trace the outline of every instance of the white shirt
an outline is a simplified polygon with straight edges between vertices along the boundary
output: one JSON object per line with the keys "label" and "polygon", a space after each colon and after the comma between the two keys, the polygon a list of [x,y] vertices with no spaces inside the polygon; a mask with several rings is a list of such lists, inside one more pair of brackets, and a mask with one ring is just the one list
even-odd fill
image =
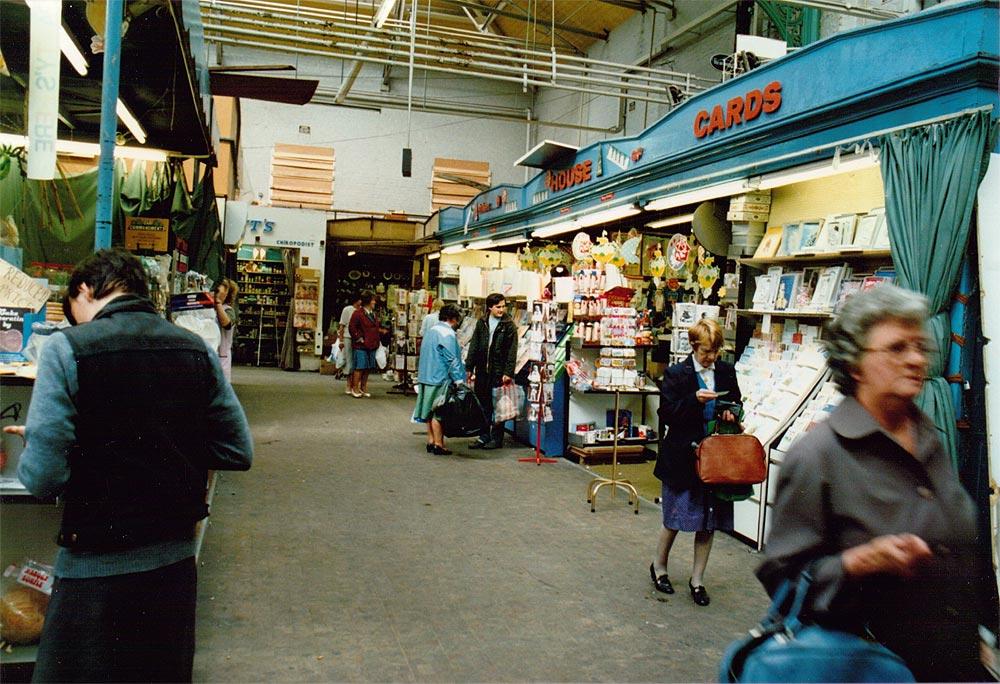
{"label": "white shirt", "polygon": [[714,363],[707,367],[702,367],[695,359],[694,363],[696,372],[699,373],[707,389],[715,392],[715,384]]}
{"label": "white shirt", "polygon": [[352,316],[355,310],[353,305],[350,304],[345,306],[339,319],[340,333],[342,339],[349,340],[350,336],[348,331],[348,327]]}
{"label": "white shirt", "polygon": [[488,320],[489,334],[489,345],[492,346],[492,342],[495,332],[499,325],[501,319],[490,315]]}

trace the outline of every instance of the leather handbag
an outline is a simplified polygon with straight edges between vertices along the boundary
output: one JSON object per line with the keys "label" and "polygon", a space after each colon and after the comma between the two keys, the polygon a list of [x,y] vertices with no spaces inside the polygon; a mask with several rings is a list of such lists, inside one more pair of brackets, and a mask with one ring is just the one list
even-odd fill
{"label": "leather handbag", "polygon": [[784,612],[794,585],[787,579],[776,592],[771,606],[763,621],[744,637],[732,643],[725,652],[720,667],[719,682],[732,682],[914,682],[914,677],[901,658],[880,644],[849,632],[831,629],[802,621],[802,609],[812,583],[812,575],[803,570],[795,586],[790,608]]}
{"label": "leather handbag", "polygon": [[747,485],[761,483],[766,478],[766,454],[760,442],[754,435],[738,434],[714,434],[706,437],[698,444],[695,450],[697,476],[703,483],[713,485]]}

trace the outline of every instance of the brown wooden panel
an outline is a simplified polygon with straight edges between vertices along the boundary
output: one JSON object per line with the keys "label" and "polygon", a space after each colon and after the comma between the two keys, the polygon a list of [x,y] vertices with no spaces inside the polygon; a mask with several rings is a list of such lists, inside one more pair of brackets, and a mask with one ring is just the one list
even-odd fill
{"label": "brown wooden panel", "polygon": [[324,205],[328,207],[332,204],[332,194],[323,195],[318,193],[295,192],[284,190],[272,191],[271,196],[272,201],[279,200],[293,202],[304,202]]}
{"label": "brown wooden panel", "polygon": [[286,158],[274,158],[272,161],[272,166],[276,164],[281,166],[301,169],[314,170],[330,171],[334,169],[334,164],[329,162]]}
{"label": "brown wooden panel", "polygon": [[326,211],[330,211],[330,205],[319,204],[307,202],[298,202],[274,200],[271,202],[271,206],[280,207],[297,208],[314,209]]}
{"label": "brown wooden panel", "polygon": [[274,148],[274,153],[276,157],[283,157],[320,160],[333,160],[335,155],[333,148],[318,147],[275,143]]}
{"label": "brown wooden panel", "polygon": [[334,174],[333,170],[327,169],[314,169],[275,163],[272,166],[272,176],[276,177],[293,178],[302,178],[318,180],[323,180],[332,182],[334,178]]}
{"label": "brown wooden panel", "polygon": [[332,184],[330,181],[289,178],[278,176],[272,178],[271,185],[272,189],[290,190],[292,191],[325,194],[332,194]]}
{"label": "brown wooden panel", "polygon": [[434,158],[434,169],[438,170],[444,167],[448,167],[455,170],[455,172],[489,173],[489,162],[439,158]]}
{"label": "brown wooden panel", "polygon": [[442,181],[435,181],[431,187],[432,191],[436,194],[438,193],[467,196],[471,197],[479,194],[481,191],[473,187],[460,184]]}

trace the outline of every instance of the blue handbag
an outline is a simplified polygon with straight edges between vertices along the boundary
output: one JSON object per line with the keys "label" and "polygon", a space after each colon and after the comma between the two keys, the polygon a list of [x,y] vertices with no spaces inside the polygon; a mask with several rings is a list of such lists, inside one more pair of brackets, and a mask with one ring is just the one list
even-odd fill
{"label": "blue handbag", "polygon": [[794,589],[791,605],[786,614],[783,609],[794,586],[788,579],[779,588],[763,621],[744,637],[732,643],[725,652],[720,667],[719,682],[915,682],[914,677],[901,658],[880,644],[849,632],[831,629],[815,624],[804,624],[800,615],[812,582],[812,575],[803,570]]}

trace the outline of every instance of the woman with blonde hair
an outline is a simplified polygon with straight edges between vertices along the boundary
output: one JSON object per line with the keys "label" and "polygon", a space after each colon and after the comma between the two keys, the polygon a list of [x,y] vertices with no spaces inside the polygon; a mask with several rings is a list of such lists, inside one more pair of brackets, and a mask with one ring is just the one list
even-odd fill
{"label": "woman with blonde hair", "polygon": [[[666,594],[674,593],[667,569],[669,554],[679,531],[694,532],[694,558],[692,574],[688,585],[693,601],[699,606],[706,606],[711,602],[703,581],[715,529],[733,530],[733,502],[719,498],[697,478],[693,445],[706,436],[707,423],[715,417],[716,398],[725,395],[728,401],[738,401],[741,396],[734,366],[717,358],[724,343],[722,329],[714,319],[702,319],[688,329],[692,353],[683,361],[668,368],[661,383],[659,414],[666,433],[661,440],[654,473],[662,483],[661,499],[662,523],[655,555],[649,570],[655,589]],[[737,417],[727,410],[720,417],[725,421],[736,422]]]}
{"label": "woman with blonde hair", "polygon": [[235,311],[235,304],[239,289],[236,282],[228,278],[223,278],[215,285],[214,296],[215,301],[214,307],[221,334],[220,344],[217,350],[225,378],[231,382],[231,352],[237,317]]}

